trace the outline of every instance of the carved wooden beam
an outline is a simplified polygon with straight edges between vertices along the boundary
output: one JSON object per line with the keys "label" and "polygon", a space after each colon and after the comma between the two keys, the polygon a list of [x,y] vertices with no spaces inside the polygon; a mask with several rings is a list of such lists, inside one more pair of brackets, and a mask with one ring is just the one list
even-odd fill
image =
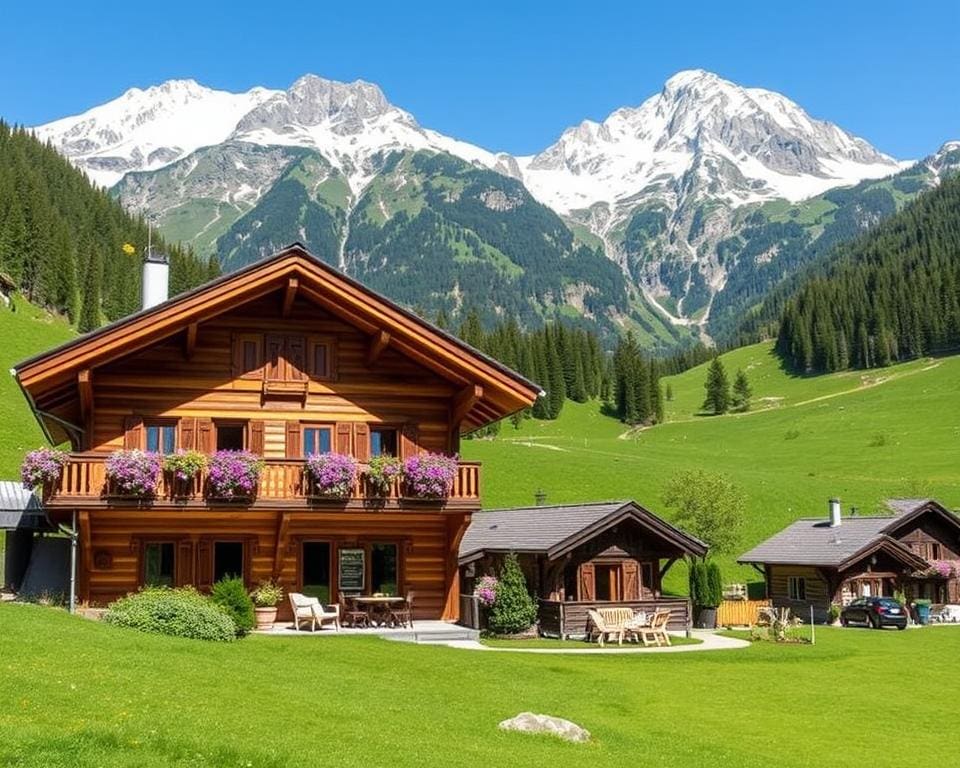
{"label": "carved wooden beam", "polygon": [[477,403],[483,396],[483,387],[479,385],[469,385],[459,391],[454,397],[451,418],[451,423],[455,426],[460,424]]}
{"label": "carved wooden beam", "polygon": [[299,280],[295,277],[290,277],[287,282],[284,293],[281,315],[285,318],[289,316],[299,287]]}
{"label": "carved wooden beam", "polygon": [[371,368],[390,344],[391,337],[390,333],[381,329],[374,333],[370,338],[366,356],[366,365]]}
{"label": "carved wooden beam", "polygon": [[667,560],[667,561],[661,569],[659,575],[661,581],[667,572],[673,565],[676,562],[677,558],[672,558]]}
{"label": "carved wooden beam", "polygon": [[92,374],[90,369],[84,369],[79,372],[77,381],[78,385],[81,414],[82,419],[85,423],[92,413],[93,406]]}
{"label": "carved wooden beam", "polygon": [[184,355],[187,360],[191,359],[194,355],[197,343],[198,333],[198,323],[195,322],[188,325],[185,332],[184,349]]}

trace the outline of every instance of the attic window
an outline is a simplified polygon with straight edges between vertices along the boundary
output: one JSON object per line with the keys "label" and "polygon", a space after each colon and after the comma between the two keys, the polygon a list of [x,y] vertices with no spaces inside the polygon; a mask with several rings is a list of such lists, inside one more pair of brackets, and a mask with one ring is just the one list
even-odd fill
{"label": "attic window", "polygon": [[333,337],[311,337],[308,341],[308,347],[307,351],[309,371],[310,376],[316,380],[333,380],[335,376],[335,345]]}
{"label": "attic window", "polygon": [[263,336],[259,334],[238,334],[234,337],[232,351],[234,376],[242,378],[248,378],[258,379],[262,377],[263,358]]}

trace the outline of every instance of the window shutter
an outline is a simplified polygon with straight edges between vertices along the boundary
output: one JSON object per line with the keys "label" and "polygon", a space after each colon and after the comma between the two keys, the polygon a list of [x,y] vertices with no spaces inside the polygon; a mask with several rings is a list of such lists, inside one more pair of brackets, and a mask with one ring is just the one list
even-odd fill
{"label": "window shutter", "polygon": [[193,417],[179,419],[179,436],[178,441],[179,447],[185,450],[196,450],[196,427],[197,419]]}
{"label": "window shutter", "polygon": [[302,458],[301,426],[299,422],[289,420],[286,424],[286,458],[291,459],[297,459]]}
{"label": "window shutter", "polygon": [[401,432],[400,439],[400,458],[405,459],[419,454],[419,431],[416,424],[409,423],[404,426]]}
{"label": "window shutter", "polygon": [[140,416],[130,416],[125,418],[124,425],[124,449],[128,450],[141,449],[143,446],[143,418]]}
{"label": "window shutter", "polygon": [[196,442],[197,450],[205,454],[212,454],[215,450],[215,436],[214,425],[212,421],[208,419],[196,419]]}
{"label": "window shutter", "polygon": [[625,560],[622,565],[623,581],[623,600],[636,600],[640,599],[639,569],[638,564],[635,560]]}
{"label": "window shutter", "polygon": [[335,451],[342,454],[351,455],[352,428],[350,423],[338,423],[336,426],[336,434]]}
{"label": "window shutter", "polygon": [[176,585],[179,587],[190,585],[194,583],[193,572],[193,542],[188,540],[178,542],[176,553]]}
{"label": "window shutter", "polygon": [[304,380],[306,377],[306,343],[304,337],[300,336],[288,336],[285,341],[285,354],[287,362],[287,373],[286,378],[289,380]]}
{"label": "window shutter", "polygon": [[583,563],[579,569],[579,587],[577,599],[583,601],[591,601],[595,600],[595,571],[593,563]]}
{"label": "window shutter", "polygon": [[241,376],[244,372],[244,349],[242,337],[235,334],[231,337],[232,360],[231,370],[234,378]]}
{"label": "window shutter", "polygon": [[370,458],[370,433],[369,426],[364,423],[359,423],[354,425],[354,446],[356,459],[361,462],[367,462]]}
{"label": "window shutter", "polygon": [[262,457],[264,453],[264,422],[259,420],[249,421],[249,451]]}
{"label": "window shutter", "polygon": [[268,334],[265,341],[266,351],[266,379],[272,381],[281,381],[285,379],[284,364],[284,337],[276,334]]}
{"label": "window shutter", "polygon": [[210,540],[200,540],[197,545],[197,562],[196,585],[199,590],[209,590],[211,586],[213,570],[212,557],[212,548]]}

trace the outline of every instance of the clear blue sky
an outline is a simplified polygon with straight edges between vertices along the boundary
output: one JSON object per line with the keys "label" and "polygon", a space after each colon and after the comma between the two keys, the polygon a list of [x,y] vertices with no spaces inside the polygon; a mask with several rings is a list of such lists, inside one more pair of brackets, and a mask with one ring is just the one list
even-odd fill
{"label": "clear blue sky", "polygon": [[365,79],[379,84],[392,102],[412,112],[421,124],[486,147],[521,154],[544,149],[566,127],[586,118],[601,119],[618,106],[639,104],[677,70],[704,67],[738,83],[781,91],[813,115],[833,121],[901,159],[923,156],[950,138],[960,138],[960,2],[736,2],[530,2],[438,3],[312,0],[308,2],[207,3],[166,0],[152,3],[5,2],[3,44],[0,48],[0,116],[11,122],[36,124],[80,111],[117,96],[130,86],[144,87],[167,79],[192,77],[212,87],[242,91],[257,84],[281,89],[307,71],[338,80]]}

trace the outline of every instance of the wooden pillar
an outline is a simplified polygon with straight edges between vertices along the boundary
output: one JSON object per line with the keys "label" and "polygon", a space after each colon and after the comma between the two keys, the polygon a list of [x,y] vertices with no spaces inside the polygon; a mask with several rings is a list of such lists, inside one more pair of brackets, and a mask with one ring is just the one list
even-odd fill
{"label": "wooden pillar", "polygon": [[459,619],[459,594],[460,590],[459,567],[459,548],[462,538],[470,524],[471,516],[468,512],[463,514],[448,514],[445,521],[446,529],[445,570],[445,594],[444,605],[441,617],[442,621],[455,622]]}
{"label": "wooden pillar", "polygon": [[78,532],[77,584],[77,598],[79,602],[90,603],[90,570],[92,566],[92,558],[91,554],[92,538],[90,515],[89,511],[83,510],[78,512],[77,518]]}

